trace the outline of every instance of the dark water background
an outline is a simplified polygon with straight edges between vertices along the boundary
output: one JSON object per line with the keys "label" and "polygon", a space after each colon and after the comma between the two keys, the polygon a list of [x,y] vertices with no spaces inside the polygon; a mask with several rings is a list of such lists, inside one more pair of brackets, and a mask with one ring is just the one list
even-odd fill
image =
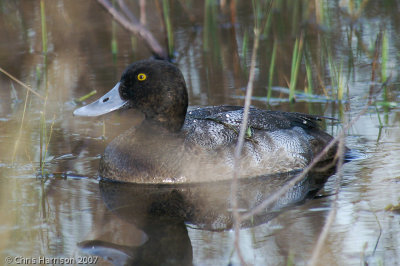
{"label": "dark water background", "polygon": [[[90,102],[113,87],[126,66],[136,60],[149,58],[151,54],[144,42],[134,37],[113,21],[97,1],[43,1],[47,28],[47,56],[43,54],[41,1],[14,1],[0,0],[0,66],[47,98],[42,100],[0,73],[0,259],[11,257],[37,258],[41,256],[76,258],[80,256],[101,255],[117,263],[148,253],[155,256],[159,250],[167,250],[175,264],[216,265],[238,264],[237,256],[232,254],[234,235],[232,230],[212,231],[170,221],[138,220],[112,211],[96,178],[100,155],[110,140],[140,119],[140,114],[114,114],[103,118],[85,119],[72,117],[72,111],[77,107],[74,100],[96,89],[97,94],[85,102]],[[252,104],[260,108],[309,113],[338,118],[338,122],[327,121],[323,125],[329,133],[336,136],[345,124],[366,108],[370,95],[373,103],[347,132],[346,145],[360,154],[359,159],[344,165],[337,212],[319,259],[321,265],[359,265],[366,261],[370,265],[400,265],[400,217],[398,213],[385,210],[389,205],[400,205],[400,114],[399,109],[400,1],[300,1],[282,0],[273,2],[270,22],[261,36]],[[191,105],[243,104],[252,52],[254,17],[251,1],[171,1],[169,14],[172,25],[177,64],[184,74],[188,87]],[[298,265],[307,264],[330,209],[337,175],[332,175],[319,194],[325,196],[288,208],[278,216],[265,218],[264,222],[242,229],[240,243],[246,261],[255,265],[285,265],[288,261]],[[161,19],[165,1],[146,1],[145,24],[163,46],[166,42]],[[303,53],[297,80],[297,101],[290,104],[286,90],[291,79],[292,57],[296,40],[303,41]],[[267,87],[274,41],[276,50],[271,99],[267,101]],[[128,4],[135,16],[145,19],[138,0]],[[99,250],[88,251],[83,243],[89,240],[99,240]],[[344,89],[343,100],[338,102],[338,88]],[[149,241],[157,234],[163,235],[159,241]],[[260,13],[261,21],[266,21],[268,15]],[[107,259],[101,258],[99,263],[108,265]],[[303,95],[312,86],[312,94]],[[382,84],[386,78],[388,83],[384,90]]]}

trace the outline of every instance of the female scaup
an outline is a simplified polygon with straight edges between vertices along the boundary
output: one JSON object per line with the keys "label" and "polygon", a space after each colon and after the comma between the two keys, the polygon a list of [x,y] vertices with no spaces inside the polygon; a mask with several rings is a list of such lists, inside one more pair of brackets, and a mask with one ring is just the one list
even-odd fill
{"label": "female scaup", "polygon": [[[244,108],[237,106],[220,106],[188,109],[188,96],[185,81],[181,72],[176,66],[165,61],[155,60],[142,60],[128,66],[117,85],[98,100],[74,111],[74,115],[83,116],[98,116],[119,109],[133,108],[141,111],[145,117],[144,121],[138,126],[133,127],[116,138],[108,145],[100,162],[99,173],[100,177],[121,181],[139,183],[186,183],[225,180],[232,177],[233,156]],[[330,135],[319,129],[317,122],[319,117],[305,114],[263,110],[251,108],[249,115],[248,128],[240,162],[240,176],[245,177],[286,172],[303,168],[333,139]],[[333,148],[323,159],[328,160],[333,158],[337,148]]]}

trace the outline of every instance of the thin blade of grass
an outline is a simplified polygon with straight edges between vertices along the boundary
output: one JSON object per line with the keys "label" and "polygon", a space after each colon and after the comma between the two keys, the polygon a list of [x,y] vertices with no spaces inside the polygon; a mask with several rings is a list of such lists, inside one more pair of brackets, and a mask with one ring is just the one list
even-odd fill
{"label": "thin blade of grass", "polygon": [[301,34],[300,38],[296,39],[293,51],[292,61],[291,72],[290,85],[289,101],[292,102],[294,101],[295,91],[297,83],[298,73],[302,57],[303,38],[303,34]]}
{"label": "thin blade of grass", "polygon": [[337,95],[338,101],[342,101],[343,100],[344,88],[343,81],[343,77],[342,72],[343,62],[341,62],[339,66],[339,71],[338,69],[336,80],[337,78]]}
{"label": "thin blade of grass", "polygon": [[169,57],[172,58],[173,58],[174,46],[174,38],[173,34],[172,25],[170,17],[170,11],[169,0],[163,0],[163,15],[165,22],[167,34],[167,40]]}
{"label": "thin blade of grass", "polygon": [[[385,84],[386,83],[387,79],[387,71],[388,51],[388,41],[387,32],[385,31],[383,31],[382,42],[382,50],[381,69],[381,82]],[[383,97],[385,102],[388,102],[388,89],[386,85],[385,85],[383,91]]]}
{"label": "thin blade of grass", "polygon": [[29,86],[24,83],[16,78],[12,75],[6,71],[2,68],[0,66],[0,72],[1,72],[14,81],[31,92],[37,96],[42,99],[44,99],[44,97],[40,94],[34,90]]}
{"label": "thin blade of grass", "polygon": [[17,138],[15,142],[14,148],[12,156],[12,164],[14,164],[14,162],[17,150],[18,150],[19,143],[22,135],[22,131],[24,123],[26,111],[27,110],[27,106],[29,95],[30,90],[27,90],[25,99],[23,112],[22,114],[21,123]]}
{"label": "thin blade of grass", "polygon": [[277,46],[277,42],[278,41],[274,40],[273,48],[271,57],[271,61],[269,71],[268,85],[267,94],[267,102],[269,102],[272,94],[272,86],[274,74],[275,63]]}
{"label": "thin blade of grass", "polygon": [[46,22],[45,5],[45,1],[43,0],[40,1],[41,15],[41,19],[42,37],[42,49],[44,54],[47,54],[48,49],[47,40],[47,31]]}
{"label": "thin blade of grass", "polygon": [[[305,62],[306,73],[307,81],[307,85],[306,92],[308,95],[312,95],[313,93],[313,88],[312,71],[311,61],[311,57],[310,55],[309,57],[307,52],[304,54]],[[307,51],[307,49],[305,50]]]}
{"label": "thin blade of grass", "polygon": [[51,122],[49,134],[47,138],[47,131],[46,126],[44,127],[45,133],[44,131],[45,137],[45,146],[43,159],[41,167],[42,171],[42,176],[44,176],[44,169],[46,157],[47,157],[48,149],[52,135],[53,131],[53,129],[55,121],[55,115],[53,115],[52,124]]}
{"label": "thin blade of grass", "polygon": [[45,122],[44,112],[42,111],[41,113],[39,129],[39,141],[40,155],[40,159],[39,163],[42,177],[44,176],[43,165],[44,165],[43,160],[44,162],[43,153],[43,143],[44,143],[46,127]]}
{"label": "thin blade of grass", "polygon": [[75,103],[81,103],[92,96],[96,94],[97,92],[98,91],[94,90],[89,93],[79,98],[74,100]]}
{"label": "thin blade of grass", "polygon": [[388,41],[387,32],[385,31],[383,32],[382,43],[382,49],[381,74],[381,82],[384,83],[387,81],[387,70],[388,52]]}

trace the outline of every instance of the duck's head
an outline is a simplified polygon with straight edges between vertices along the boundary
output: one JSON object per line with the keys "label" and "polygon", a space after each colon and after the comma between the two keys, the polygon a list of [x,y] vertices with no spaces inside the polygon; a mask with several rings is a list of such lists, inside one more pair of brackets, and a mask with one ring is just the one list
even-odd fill
{"label": "duck's head", "polygon": [[116,86],[95,102],[75,110],[73,115],[82,116],[98,116],[120,109],[134,108],[144,113],[146,121],[154,123],[164,127],[171,131],[178,131],[183,125],[188,104],[188,98],[185,81],[182,74],[178,68],[174,65],[165,61],[157,60],[142,60],[134,63],[127,67]]}

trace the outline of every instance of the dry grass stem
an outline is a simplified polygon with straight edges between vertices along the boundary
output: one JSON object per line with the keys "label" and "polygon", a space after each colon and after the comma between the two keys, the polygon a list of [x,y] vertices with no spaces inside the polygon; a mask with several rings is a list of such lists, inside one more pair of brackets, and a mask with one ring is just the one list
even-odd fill
{"label": "dry grass stem", "polygon": [[[134,15],[126,4],[124,0],[118,0],[118,5],[119,3],[120,8],[124,13],[127,18],[133,23],[139,23],[135,16]],[[140,23],[144,25],[144,24],[140,22]]]}
{"label": "dry grass stem", "polygon": [[0,72],[1,72],[17,83],[21,85],[23,87],[37,96],[42,99],[44,99],[44,97],[34,90],[32,88],[21,81],[19,80],[9,73],[2,68],[0,66]]}
{"label": "dry grass stem", "polygon": [[337,165],[337,176],[335,184],[335,196],[331,205],[331,209],[328,216],[321,233],[320,234],[317,242],[308,265],[312,266],[317,265],[320,253],[327,237],[334,220],[336,217],[340,186],[342,179],[343,171],[342,173],[342,168],[344,161],[345,149],[345,145],[344,134],[341,134],[339,140],[337,155],[339,153],[339,157]]}
{"label": "dry grass stem", "polygon": [[22,136],[22,132],[25,116],[28,101],[29,95],[29,91],[31,90],[27,90],[25,99],[23,112],[21,120],[21,123],[17,139],[16,139],[12,156],[12,164],[13,164],[15,159],[16,153],[18,149],[19,144],[21,136]]}
{"label": "dry grass stem", "polygon": [[[139,23],[131,22],[127,19],[117,10],[116,10],[108,0],[97,0],[113,17],[116,21],[126,29],[136,35],[140,36],[146,43],[154,55],[161,59],[168,59],[168,54],[159,43],[155,38],[151,32],[145,27]],[[137,21],[137,19],[134,20]]]}
{"label": "dry grass stem", "polygon": [[374,247],[372,254],[372,256],[375,256],[376,251],[381,237],[382,235],[382,226],[375,211],[374,210],[371,205],[369,201],[370,208],[375,218],[379,228],[379,233],[376,241]]}
{"label": "dry grass stem", "polygon": [[246,264],[241,253],[239,244],[240,230],[241,218],[238,209],[237,193],[238,187],[238,177],[240,173],[240,165],[239,167],[240,157],[244,143],[244,139],[247,129],[248,116],[251,102],[251,98],[252,94],[255,75],[257,52],[259,44],[259,37],[260,33],[257,27],[254,31],[254,41],[250,68],[249,79],[246,89],[245,103],[244,108],[243,117],[241,125],[237,144],[235,148],[234,158],[233,177],[231,192],[232,203],[234,222],[235,238],[234,242],[235,248],[237,252],[242,265]]}

